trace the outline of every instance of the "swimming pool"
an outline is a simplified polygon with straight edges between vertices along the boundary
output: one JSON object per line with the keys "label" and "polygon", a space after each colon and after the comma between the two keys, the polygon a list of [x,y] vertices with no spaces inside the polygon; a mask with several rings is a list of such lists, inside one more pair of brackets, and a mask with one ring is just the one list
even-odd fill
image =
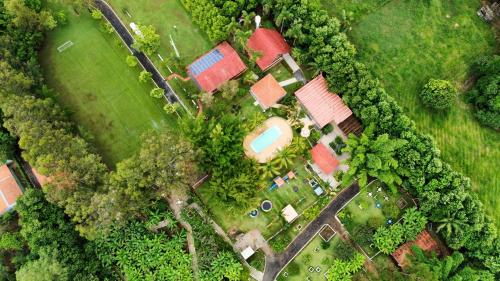
{"label": "swimming pool", "polygon": [[259,153],[266,149],[269,146],[275,142],[281,135],[282,134],[280,129],[278,126],[275,126],[271,127],[265,131],[252,141],[250,146],[255,153]]}

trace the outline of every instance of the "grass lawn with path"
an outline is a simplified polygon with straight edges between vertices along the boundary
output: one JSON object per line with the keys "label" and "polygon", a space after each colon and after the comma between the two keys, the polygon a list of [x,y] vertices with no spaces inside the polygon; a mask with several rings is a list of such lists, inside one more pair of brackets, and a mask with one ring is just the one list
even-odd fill
{"label": "grass lawn with path", "polygon": [[[446,79],[452,81],[462,96],[465,89],[472,85],[468,80],[469,65],[479,56],[494,53],[496,44],[491,27],[477,16],[476,12],[480,5],[480,1],[460,0],[453,1],[435,0],[426,1],[382,0],[321,0],[325,8],[333,15],[340,17],[343,9],[357,13],[349,37],[357,47],[360,60],[378,77],[389,94],[393,96],[415,122],[419,131],[431,135],[435,140],[442,153],[442,158],[454,168],[472,179],[473,189],[477,191],[487,211],[492,215],[499,226],[500,216],[500,175],[494,167],[500,166],[499,133],[480,125],[474,118],[470,107],[459,98],[448,114],[434,113],[424,107],[420,101],[420,91],[429,78]],[[359,11],[361,1],[366,9]]]}
{"label": "grass lawn with path", "polygon": [[[149,130],[161,131],[168,127],[175,127],[177,123],[175,117],[167,115],[162,108],[166,102],[162,99],[158,100],[149,96],[149,92],[153,87],[153,83],[141,84],[138,79],[140,67],[131,68],[126,64],[125,59],[129,52],[115,33],[107,34],[100,30],[100,21],[93,20],[87,10],[82,10],[80,16],[76,15],[72,9],[67,9],[68,23],[48,33],[40,58],[47,84],[57,93],[55,97],[60,104],[67,108],[75,122],[83,133],[95,146],[100,154],[108,165],[113,166],[119,161],[130,156],[137,151],[141,144],[140,135]],[[58,52],[57,47],[69,40],[73,41],[74,45],[62,52]]]}
{"label": "grass lawn with path", "polygon": [[[343,257],[347,254],[350,254],[345,252],[350,250],[354,253],[355,249],[345,244],[337,234],[329,241],[327,250],[322,248],[323,239],[317,234],[311,241],[287,267],[283,269],[283,270],[278,277],[277,280],[285,280],[296,281],[309,280],[313,281],[320,280],[326,280],[324,274],[331,266],[334,259]],[[292,274],[291,267],[296,266],[298,265],[300,269],[298,274]],[[320,272],[315,271],[318,266],[320,268]],[[311,266],[314,270],[312,273],[310,270]],[[294,262],[297,265],[293,265]],[[289,275],[286,278],[285,275]]]}
{"label": "grass lawn with path", "polygon": [[[379,251],[373,244],[373,235],[378,227],[384,224],[388,224],[390,219],[393,224],[403,215],[405,209],[414,206],[413,201],[408,197],[399,193],[393,194],[379,182],[375,181],[361,190],[359,194],[337,215],[346,228],[355,242],[360,245],[367,254],[371,257]],[[398,200],[402,203],[400,208],[398,205]]]}

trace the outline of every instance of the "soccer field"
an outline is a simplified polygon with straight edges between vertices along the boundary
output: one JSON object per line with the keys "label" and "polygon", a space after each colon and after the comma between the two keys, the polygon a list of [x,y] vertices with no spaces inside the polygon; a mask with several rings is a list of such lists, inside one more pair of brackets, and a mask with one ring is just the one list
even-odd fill
{"label": "soccer field", "polygon": [[[131,68],[126,64],[125,59],[129,52],[115,33],[108,34],[100,30],[100,21],[93,20],[86,10],[82,10],[80,15],[76,15],[72,10],[68,10],[68,24],[48,33],[45,45],[40,55],[41,62],[47,84],[56,91],[56,98],[72,115],[73,119],[85,136],[93,143],[108,165],[113,166],[119,161],[132,155],[141,146],[140,135],[149,130],[163,130],[168,127],[176,127],[176,117],[167,115],[162,108],[165,103],[163,99],[158,100],[149,96],[149,92],[153,87],[153,83],[141,84],[138,79],[139,74],[142,69],[138,66]],[[56,49],[67,41],[72,41],[73,45],[60,52]]]}
{"label": "soccer field", "polygon": [[482,55],[491,54],[495,51],[495,39],[490,26],[483,22],[475,13],[480,5],[479,1],[458,0],[454,1],[433,0],[427,1],[375,0],[360,1],[356,0],[322,0],[323,5],[332,15],[340,16],[343,10],[352,11],[355,17],[349,36],[358,49],[360,60],[380,79],[388,93],[393,96],[415,122],[421,132],[431,135],[435,140],[444,160],[454,168],[472,179],[472,184],[488,211],[500,227],[500,175],[496,167],[500,166],[500,150],[499,133],[480,125],[474,118],[468,105],[458,98],[456,104],[448,114],[440,114],[434,113],[422,106],[419,96],[423,85],[431,78],[451,80],[463,96],[463,89],[467,87],[468,69],[473,60]]}

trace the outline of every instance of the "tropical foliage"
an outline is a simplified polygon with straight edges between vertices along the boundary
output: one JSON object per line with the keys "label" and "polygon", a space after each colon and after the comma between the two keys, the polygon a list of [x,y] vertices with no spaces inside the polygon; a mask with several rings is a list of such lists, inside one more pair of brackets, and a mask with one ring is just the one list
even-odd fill
{"label": "tropical foliage", "polygon": [[384,134],[377,136],[374,135],[374,125],[367,128],[360,138],[350,134],[347,145],[343,150],[351,155],[348,161],[349,169],[345,174],[342,182],[346,185],[358,177],[361,188],[367,185],[369,176],[377,178],[384,183],[394,192],[396,191],[396,184],[401,184],[402,182],[396,171],[399,165],[395,158],[396,150],[407,144],[405,140],[396,140],[390,139],[388,134]]}
{"label": "tropical foliage", "polygon": [[374,236],[375,245],[381,252],[385,254],[389,254],[393,253],[396,249],[403,241],[404,230],[402,224],[395,224],[390,226],[383,226],[378,228]]}
{"label": "tropical foliage", "polygon": [[[192,280],[191,261],[191,257],[186,251],[185,238],[185,234],[184,230],[174,229],[165,233],[154,233],[145,227],[146,222],[142,222],[137,220],[132,220],[123,228],[118,227],[112,230],[108,235],[97,240],[95,249],[103,265],[107,268],[117,266],[124,277],[128,280]],[[163,210],[167,219],[172,217],[166,210]]]}
{"label": "tropical foliage", "polygon": [[352,276],[362,268],[365,261],[365,256],[357,252],[352,259],[347,261],[340,259],[334,259],[332,265],[326,273],[326,279],[329,281],[347,281],[351,280]]}
{"label": "tropical foliage", "polygon": [[500,56],[496,55],[497,56],[479,58],[476,62],[473,68],[474,74],[478,76],[478,79],[473,89],[466,94],[467,101],[475,106],[475,115],[479,122],[496,130],[500,129]]}
{"label": "tropical foliage", "polygon": [[238,204],[239,206],[248,204],[248,199],[253,197],[257,189],[255,184],[258,184],[258,176],[255,163],[244,156],[242,147],[243,137],[245,132],[239,120],[235,115],[227,114],[218,119],[212,118],[206,122],[203,116],[200,116],[195,119],[185,121],[182,126],[185,134],[195,147],[200,148],[200,155],[199,160],[201,167],[211,173],[210,187],[215,195],[224,202],[229,203]]}

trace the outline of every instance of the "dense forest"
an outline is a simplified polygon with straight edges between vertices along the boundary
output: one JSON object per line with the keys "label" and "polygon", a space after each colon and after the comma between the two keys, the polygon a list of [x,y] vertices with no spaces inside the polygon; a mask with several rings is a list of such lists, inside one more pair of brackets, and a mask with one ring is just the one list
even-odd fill
{"label": "dense forest", "polygon": [[[110,171],[95,150],[81,137],[66,111],[51,99],[51,90],[45,86],[38,60],[38,52],[43,43],[44,33],[64,23],[64,13],[46,10],[39,0],[1,0],[0,5],[0,108],[1,112],[0,151],[2,160],[11,159],[20,151],[22,158],[44,175],[49,175],[49,182],[43,185],[43,191],[28,186],[25,193],[18,201],[15,212],[2,216],[0,252],[1,256],[0,280],[118,280],[124,278],[131,280],[190,280],[192,275],[191,256],[187,249],[185,232],[165,205],[170,192],[187,193],[190,181],[196,173],[195,154],[189,143],[170,133],[144,135],[142,149],[135,155],[118,164],[116,170]],[[206,259],[213,262],[203,272],[203,280],[229,278],[236,281],[244,271],[233,252],[206,252]],[[81,12],[87,12],[85,1],[67,1]],[[162,221],[169,227],[152,232],[149,228]],[[156,257],[153,263],[150,257]]]}

